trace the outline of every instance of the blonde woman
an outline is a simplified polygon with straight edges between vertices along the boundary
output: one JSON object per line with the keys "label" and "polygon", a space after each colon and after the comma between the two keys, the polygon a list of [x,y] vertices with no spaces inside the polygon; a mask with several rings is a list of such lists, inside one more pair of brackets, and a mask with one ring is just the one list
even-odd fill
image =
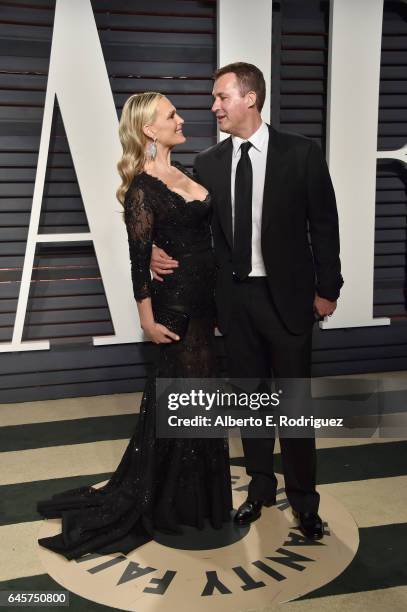
{"label": "blonde woman", "polygon": [[[215,267],[210,233],[211,196],[180,164],[170,161],[173,147],[184,142],[183,121],[170,101],[159,93],[149,92],[131,96],[124,105],[119,130],[124,153],[117,166],[122,180],[116,196],[123,205],[128,236],[134,294],[143,331],[160,348],[154,375],[169,378],[176,377],[195,378],[216,376],[213,336],[215,312],[213,298]],[[62,534],[39,540],[40,544],[71,559],[93,552],[105,554],[116,552],[126,553],[153,538],[155,530],[179,534],[182,524],[202,528],[206,517],[216,529],[229,520],[232,507],[230,473],[227,442],[220,439],[159,439],[155,437],[155,376],[148,380],[143,396],[137,428],[115,473],[102,489],[87,487],[65,492],[38,504],[38,511],[48,518],[62,517]],[[150,260],[153,242],[180,263],[162,282],[150,278]]]}

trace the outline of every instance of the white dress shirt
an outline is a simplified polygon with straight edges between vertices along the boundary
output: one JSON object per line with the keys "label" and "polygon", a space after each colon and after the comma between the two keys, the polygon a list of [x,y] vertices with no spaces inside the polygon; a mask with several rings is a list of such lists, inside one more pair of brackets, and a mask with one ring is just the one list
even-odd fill
{"label": "white dress shirt", "polygon": [[[252,269],[249,276],[266,276],[266,272],[262,255],[261,246],[261,230],[263,199],[264,187],[266,168],[269,133],[268,126],[263,121],[258,129],[248,140],[252,145],[248,153],[251,161],[253,176],[252,207]],[[234,230],[234,219],[235,215],[234,196],[236,170],[241,154],[240,146],[245,140],[236,136],[232,136],[233,151],[232,158],[231,181],[232,224]]]}

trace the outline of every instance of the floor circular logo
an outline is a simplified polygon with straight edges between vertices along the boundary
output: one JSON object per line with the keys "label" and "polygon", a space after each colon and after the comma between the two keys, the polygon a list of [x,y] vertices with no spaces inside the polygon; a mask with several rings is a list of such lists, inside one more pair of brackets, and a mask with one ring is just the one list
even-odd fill
{"label": "floor circular logo", "polygon": [[[343,505],[325,493],[321,493],[320,514],[326,527],[323,540],[313,542],[304,538],[298,528],[285,495],[282,478],[278,476],[279,487],[276,506],[263,509],[261,518],[249,527],[239,528],[231,524],[219,531],[208,527],[202,531],[186,528],[183,536],[157,535],[156,540],[148,543],[128,554],[88,555],[76,561],[68,561],[63,557],[39,546],[39,556],[48,574],[66,589],[92,601],[122,610],[142,612],[158,612],[176,608],[179,612],[202,611],[210,605],[212,610],[224,612],[257,608],[294,599],[329,582],[344,570],[355,556],[359,544],[358,530],[353,518]],[[243,467],[232,466],[234,507],[238,507],[247,496],[248,477]],[[39,537],[47,537],[60,533],[60,519],[52,519],[42,522]]]}

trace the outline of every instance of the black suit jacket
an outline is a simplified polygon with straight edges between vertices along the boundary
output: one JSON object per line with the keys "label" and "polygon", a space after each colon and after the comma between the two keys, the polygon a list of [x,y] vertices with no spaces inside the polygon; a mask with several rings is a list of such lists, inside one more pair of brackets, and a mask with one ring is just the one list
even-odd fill
{"label": "black suit jacket", "polygon": [[[326,162],[318,145],[310,139],[299,135],[280,132],[269,126],[269,137],[262,213],[261,246],[270,292],[281,319],[289,331],[295,334],[305,333],[314,321],[313,303],[315,292],[330,300],[337,300],[343,282],[340,270],[338,218],[334,191]],[[227,332],[231,309],[232,281],[232,242],[231,180],[232,142],[230,137],[198,155],[195,161],[195,173],[197,180],[210,191],[214,202],[212,228],[217,267],[216,298],[218,314],[218,325],[223,334]],[[311,249],[308,238],[308,228],[311,239]]]}

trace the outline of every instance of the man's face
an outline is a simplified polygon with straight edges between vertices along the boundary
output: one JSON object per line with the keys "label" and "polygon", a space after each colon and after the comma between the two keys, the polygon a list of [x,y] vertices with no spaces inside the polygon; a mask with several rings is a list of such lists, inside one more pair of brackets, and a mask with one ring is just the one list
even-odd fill
{"label": "man's face", "polygon": [[235,73],[226,73],[215,80],[212,94],[214,98],[214,102],[211,110],[216,114],[219,129],[224,132],[234,135],[238,135],[241,127],[246,124],[250,114],[250,100],[248,94],[242,97]]}

